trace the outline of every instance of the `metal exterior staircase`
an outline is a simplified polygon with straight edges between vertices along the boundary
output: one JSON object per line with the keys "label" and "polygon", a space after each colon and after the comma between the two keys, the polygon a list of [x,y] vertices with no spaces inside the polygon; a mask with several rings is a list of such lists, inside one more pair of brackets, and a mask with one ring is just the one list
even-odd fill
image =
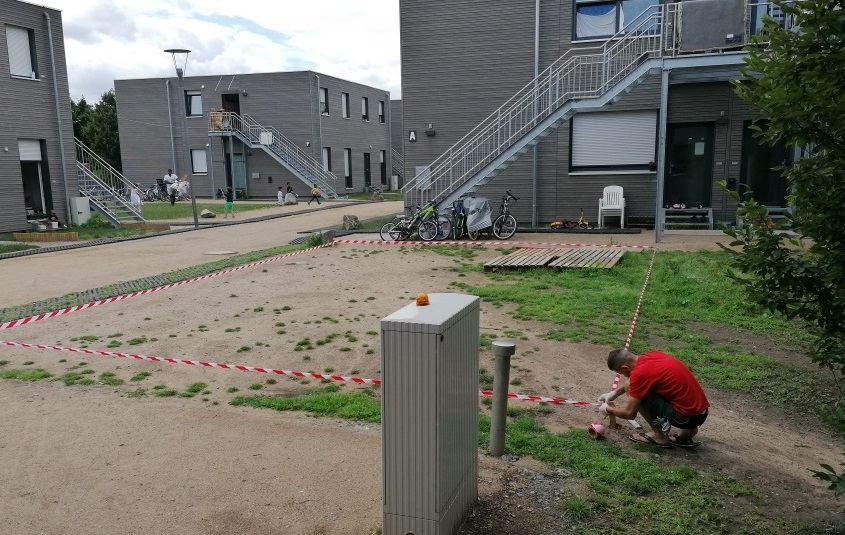
{"label": "metal exterior staircase", "polygon": [[327,198],[337,198],[337,177],[332,173],[324,170],[322,163],[312,157],[292,142],[274,127],[261,125],[248,115],[241,116],[233,112],[210,112],[209,117],[209,135],[230,135],[235,136],[251,148],[262,149],[292,173],[310,189],[313,183],[318,186],[323,196]]}
{"label": "metal exterior staircase", "polygon": [[141,212],[129,203],[128,194],[131,183],[119,172],[97,155],[79,140],[75,138],[78,183],[81,195],[89,198],[90,206],[103,216],[108,222],[117,227],[124,223],[145,222]]}
{"label": "metal exterior staircase", "polygon": [[428,166],[427,171],[408,181],[403,189],[407,204],[420,204],[432,200],[447,206],[460,197],[474,193],[548,136],[559,126],[577,112],[598,110],[617,101],[661,68],[661,58],[675,54],[678,4],[667,4],[650,8],[618,34],[599,46],[569,50],[504,104]]}
{"label": "metal exterior staircase", "polygon": [[404,158],[403,154],[395,149],[391,149],[391,165],[392,175],[404,176],[405,172],[404,167]]}

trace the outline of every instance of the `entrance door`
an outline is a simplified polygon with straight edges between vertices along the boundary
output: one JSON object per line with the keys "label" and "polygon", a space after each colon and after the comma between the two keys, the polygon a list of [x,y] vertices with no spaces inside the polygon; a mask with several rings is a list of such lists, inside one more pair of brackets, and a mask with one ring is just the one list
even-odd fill
{"label": "entrance door", "polygon": [[244,157],[242,153],[236,153],[232,155],[225,153],[226,182],[227,186],[234,189],[238,198],[247,196],[246,183],[246,174]]}
{"label": "entrance door", "polygon": [[667,138],[667,164],[664,195],[664,205],[685,204],[688,208],[700,206],[711,208],[713,148],[713,123],[668,125]]}
{"label": "entrance door", "polygon": [[371,164],[370,153],[363,153],[364,161],[364,170],[365,186],[371,186]]}
{"label": "entrance door", "polygon": [[222,109],[226,112],[231,112],[240,115],[240,103],[239,99],[240,95],[237,93],[227,93],[222,95]]}
{"label": "entrance door", "polygon": [[53,209],[52,193],[49,179],[44,171],[41,144],[41,140],[19,140],[20,164],[24,195],[27,212],[46,213]]}

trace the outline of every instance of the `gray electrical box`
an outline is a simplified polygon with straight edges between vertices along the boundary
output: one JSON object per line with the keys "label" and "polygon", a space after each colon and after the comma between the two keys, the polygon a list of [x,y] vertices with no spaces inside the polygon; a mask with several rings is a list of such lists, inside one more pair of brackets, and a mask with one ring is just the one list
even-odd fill
{"label": "gray electrical box", "polygon": [[89,199],[86,197],[70,197],[70,209],[71,211],[69,215],[70,222],[75,225],[80,225],[89,221],[91,216],[90,205]]}
{"label": "gray electrical box", "polygon": [[455,534],[478,497],[478,388],[480,301],[479,297],[457,294],[429,294],[430,305],[420,307],[414,302],[381,320],[383,390],[382,395],[383,535],[450,535]]}

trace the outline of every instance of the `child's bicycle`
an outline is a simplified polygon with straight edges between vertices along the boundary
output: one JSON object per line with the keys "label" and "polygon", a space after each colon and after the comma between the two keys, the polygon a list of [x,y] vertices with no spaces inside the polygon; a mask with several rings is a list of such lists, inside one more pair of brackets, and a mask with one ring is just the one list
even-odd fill
{"label": "child's bicycle", "polygon": [[593,224],[584,219],[584,215],[583,208],[581,208],[579,220],[574,222],[572,221],[555,221],[550,224],[550,228],[558,230],[563,229],[593,229],[595,228]]}
{"label": "child's bicycle", "polygon": [[440,228],[437,223],[438,219],[436,208],[436,202],[431,201],[422,207],[415,210],[406,207],[411,216],[403,216],[383,225],[380,231],[380,238],[384,241],[393,241],[408,240],[415,234],[425,241],[430,241],[436,238],[440,232]]}

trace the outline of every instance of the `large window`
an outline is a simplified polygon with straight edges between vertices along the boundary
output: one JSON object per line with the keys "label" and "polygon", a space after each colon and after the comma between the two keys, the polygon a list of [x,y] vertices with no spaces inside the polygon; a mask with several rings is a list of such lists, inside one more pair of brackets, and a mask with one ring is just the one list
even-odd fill
{"label": "large window", "polygon": [[342,117],[345,118],[350,118],[349,97],[349,93],[341,93]]}
{"label": "large window", "polygon": [[381,149],[379,153],[380,161],[380,177],[382,185],[387,185],[387,172],[386,151]]}
{"label": "large window", "polygon": [[351,148],[344,148],[344,165],[345,187],[348,189],[352,189],[353,185],[352,174],[352,153]]}
{"label": "large window", "polygon": [[622,31],[631,31],[639,27],[656,9],[649,9],[653,4],[657,4],[659,0],[576,0],[575,9],[574,35],[576,39],[589,39],[610,37]]}
{"label": "large window", "polygon": [[361,103],[362,119],[365,121],[369,121],[369,107],[368,98],[366,97],[362,97]]}
{"label": "large window", "polygon": [[37,62],[35,58],[34,35],[32,30],[15,26],[6,25],[6,29],[7,43],[9,56],[10,72],[11,76],[35,79],[38,77],[37,66]]}
{"label": "large window", "polygon": [[323,162],[323,166],[324,170],[330,172],[332,171],[331,148],[329,147],[323,147],[322,152]]}
{"label": "large window", "polygon": [[578,113],[572,118],[571,144],[571,170],[576,171],[637,170],[645,171],[649,169],[649,163],[655,160],[656,150],[657,112],[650,111]]}
{"label": "large window", "polygon": [[381,124],[385,124],[385,102],[383,101],[379,101],[378,104],[378,113],[379,123]]}
{"label": "large window", "polygon": [[186,116],[191,117],[203,116],[201,93],[200,91],[185,91],[186,112]]}
{"label": "large window", "polygon": [[205,149],[191,149],[192,170],[194,174],[203,174],[207,173],[207,154]]}
{"label": "large window", "polygon": [[329,115],[329,108],[328,89],[320,87],[319,95],[320,113],[323,115]]}

